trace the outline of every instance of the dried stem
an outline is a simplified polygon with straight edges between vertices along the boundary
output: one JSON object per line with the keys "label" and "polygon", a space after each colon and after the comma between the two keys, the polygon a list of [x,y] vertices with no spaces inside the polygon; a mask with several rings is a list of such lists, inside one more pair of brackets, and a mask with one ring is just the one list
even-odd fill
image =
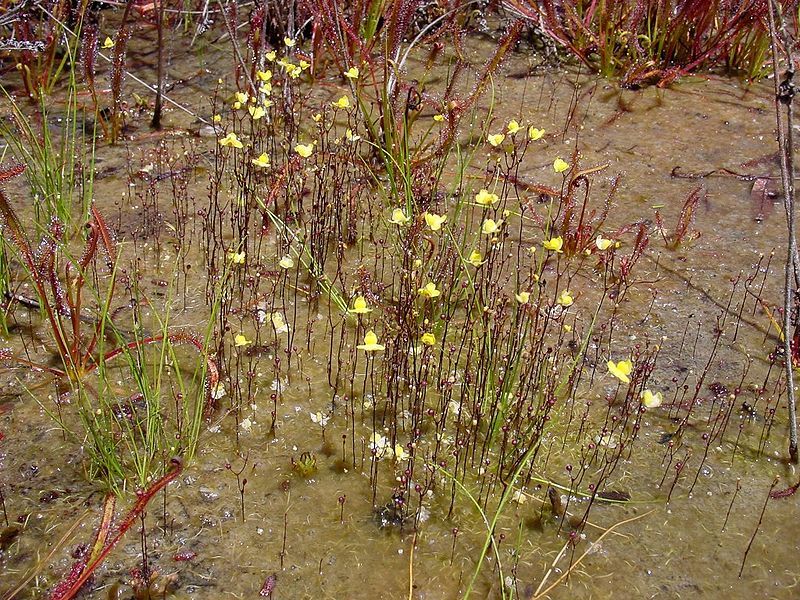
{"label": "dried stem", "polygon": [[[789,41],[777,1],[771,0],[771,9],[769,13],[769,23],[772,53],[776,100],[777,133],[779,146],[781,176],[784,192],[784,205],[786,213],[788,231],[784,294],[783,337],[783,346],[789,417],[789,455],[791,463],[798,464],[798,451],[795,389],[793,380],[791,317],[795,286],[800,286],[798,282],[798,262],[796,240],[794,228],[794,178],[793,155],[793,116],[792,101],[796,91],[793,82],[794,70]],[[780,27],[786,54],[787,69],[779,83],[778,72],[778,59],[779,43],[777,30]],[[781,108],[782,103],[785,107],[785,117]]]}

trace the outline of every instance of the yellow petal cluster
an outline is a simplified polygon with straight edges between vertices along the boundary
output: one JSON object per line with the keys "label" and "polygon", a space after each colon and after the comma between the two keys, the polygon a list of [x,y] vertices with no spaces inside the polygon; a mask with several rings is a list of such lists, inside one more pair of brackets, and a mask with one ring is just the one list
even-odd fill
{"label": "yellow petal cluster", "polygon": [[476,203],[483,206],[491,206],[500,201],[497,194],[491,193],[487,189],[482,189],[476,194],[475,199]]}
{"label": "yellow petal cluster", "polygon": [[563,253],[563,238],[560,236],[558,236],[542,242],[542,244],[545,249],[559,253]]}
{"label": "yellow petal cluster", "polygon": [[352,307],[348,309],[348,312],[355,314],[365,314],[370,313],[372,309],[368,308],[366,299],[362,296],[359,295],[354,299]]}
{"label": "yellow petal cluster", "polygon": [[553,168],[556,173],[562,173],[568,169],[569,169],[569,164],[561,158],[556,158],[553,164]]}
{"label": "yellow petal cluster", "polygon": [[358,349],[366,351],[366,352],[381,351],[385,349],[384,345],[378,343],[378,338],[374,331],[368,330],[365,335],[363,344],[357,346]]}
{"label": "yellow petal cluster", "polygon": [[608,370],[612,375],[624,383],[630,383],[629,375],[631,374],[633,365],[631,360],[621,360],[616,363],[610,360],[607,363]]}
{"label": "yellow petal cluster", "polygon": [[498,133],[496,134],[492,134],[487,136],[487,140],[489,144],[495,147],[499,146],[504,140],[506,136],[502,133]]}
{"label": "yellow petal cluster", "polygon": [[243,145],[234,132],[231,132],[221,139],[220,138],[219,144],[224,147],[231,147],[239,149],[243,149]]}
{"label": "yellow petal cluster", "polygon": [[423,287],[418,290],[418,293],[422,296],[428,298],[435,298],[441,295],[441,293],[436,287],[435,282],[429,282]]}
{"label": "yellow petal cluster", "polygon": [[442,226],[447,220],[447,215],[439,215],[432,213],[425,212],[424,216],[426,223],[429,226],[431,230],[436,231],[440,230]]}

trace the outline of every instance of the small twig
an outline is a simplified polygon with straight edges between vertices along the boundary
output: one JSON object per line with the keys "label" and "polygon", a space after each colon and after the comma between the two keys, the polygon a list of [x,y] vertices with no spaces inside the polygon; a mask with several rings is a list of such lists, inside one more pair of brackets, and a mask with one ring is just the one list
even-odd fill
{"label": "small twig", "polygon": [[408,600],[413,600],[413,591],[414,587],[413,580],[414,582],[413,573],[414,551],[416,543],[417,536],[417,532],[415,531],[412,541],[411,548],[409,554],[409,587]]}
{"label": "small twig", "polygon": [[743,557],[739,572],[737,577],[741,578],[747,557],[750,551],[763,520],[766,508],[769,502],[771,495],[779,480],[776,476],[771,485],[760,514],[758,522],[745,551]]}
{"label": "small twig", "polygon": [[[784,332],[783,346],[789,417],[789,459],[795,465],[798,461],[798,450],[795,389],[793,378],[792,349],[790,330],[794,290],[793,285],[800,287],[798,279],[798,253],[794,225],[793,119],[792,101],[796,91],[793,81],[794,71],[789,41],[780,10],[776,0],[771,0],[769,15],[769,21],[775,88],[775,99],[781,174],[784,191],[784,204],[787,220],[787,256],[785,268],[783,328]],[[780,83],[778,76],[778,27],[780,28],[786,53],[787,69]],[[785,106],[786,113],[784,121],[781,105]]]}
{"label": "small twig", "polygon": [[574,569],[581,563],[583,559],[593,551],[595,545],[599,543],[602,539],[616,528],[648,516],[656,510],[654,509],[647,512],[616,523],[610,527],[592,544],[589,547],[558,579],[545,589],[540,592],[538,590],[533,599],[541,598],[547,594],[569,576]]}

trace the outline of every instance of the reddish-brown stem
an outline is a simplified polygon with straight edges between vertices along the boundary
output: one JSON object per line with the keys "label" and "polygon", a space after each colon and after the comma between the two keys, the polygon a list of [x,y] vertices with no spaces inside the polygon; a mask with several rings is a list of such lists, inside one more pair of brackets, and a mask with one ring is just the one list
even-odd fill
{"label": "reddish-brown stem", "polygon": [[[134,520],[140,515],[154,495],[162,489],[182,472],[183,464],[179,458],[172,458],[172,469],[145,490],[137,493],[138,497],[137,502],[121,522],[113,538],[105,544],[92,560],[90,560],[80,574],[68,588],[62,591],[61,585],[57,586],[50,595],[50,600],[68,600],[74,597],[96,569],[105,559],[131,526]],[[105,516],[102,524],[108,525]],[[71,580],[75,567],[68,577]]]}

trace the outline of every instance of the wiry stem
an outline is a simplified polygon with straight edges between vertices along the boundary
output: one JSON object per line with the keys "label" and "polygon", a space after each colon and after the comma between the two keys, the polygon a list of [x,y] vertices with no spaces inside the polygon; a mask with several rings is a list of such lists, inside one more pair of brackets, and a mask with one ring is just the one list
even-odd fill
{"label": "wiry stem", "polygon": [[[796,238],[794,227],[794,179],[793,156],[793,117],[792,100],[795,93],[793,81],[794,70],[788,36],[785,29],[779,7],[776,0],[771,0],[769,19],[776,100],[777,133],[779,146],[781,176],[784,192],[784,203],[787,219],[788,233],[785,272],[783,330],[785,374],[787,387],[789,418],[789,456],[792,463],[798,463],[797,421],[796,416],[796,401],[793,374],[792,336],[790,335],[791,317],[798,265]],[[780,82],[778,76],[778,44],[776,18],[781,30],[787,61],[787,70]],[[781,107],[782,103],[786,108],[785,120]]]}

